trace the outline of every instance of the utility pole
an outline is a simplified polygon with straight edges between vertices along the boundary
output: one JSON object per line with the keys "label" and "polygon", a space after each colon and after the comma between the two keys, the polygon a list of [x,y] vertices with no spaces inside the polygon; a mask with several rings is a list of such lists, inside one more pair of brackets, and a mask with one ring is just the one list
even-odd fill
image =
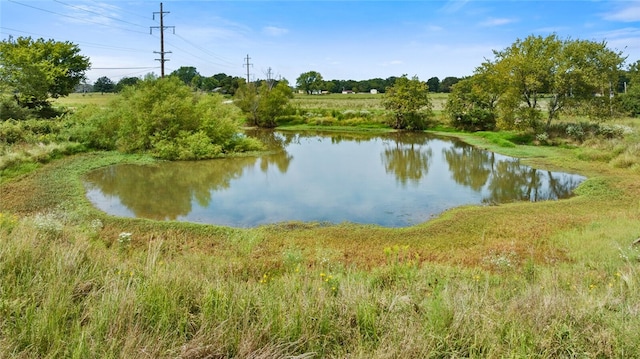
{"label": "utility pole", "polygon": [[168,14],[170,12],[163,12],[163,3],[160,3],[160,12],[153,12],[153,18],[155,21],[155,15],[159,13],[160,22],[160,26],[154,26],[150,27],[150,34],[154,28],[160,30],[160,52],[154,51],[154,53],[160,53],[160,59],[155,60],[160,61],[161,65],[161,78],[163,78],[165,74],[165,62],[170,60],[164,58],[166,53],[171,53],[171,51],[164,51],[164,29],[168,28],[172,28],[175,34],[175,26],[164,26],[163,20],[164,14]]}
{"label": "utility pole", "polygon": [[246,63],[243,65],[247,67],[247,77],[246,79],[248,85],[250,81],[250,72],[249,68],[254,64],[250,64],[249,62],[250,58],[248,54],[247,55],[246,59],[245,57]]}
{"label": "utility pole", "polygon": [[270,66],[267,71],[267,84],[269,89],[272,89],[273,87],[272,70],[272,69]]}

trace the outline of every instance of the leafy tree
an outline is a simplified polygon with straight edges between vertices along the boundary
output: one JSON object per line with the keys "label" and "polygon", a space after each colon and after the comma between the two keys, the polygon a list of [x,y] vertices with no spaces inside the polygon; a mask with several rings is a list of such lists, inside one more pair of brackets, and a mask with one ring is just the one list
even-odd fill
{"label": "leafy tree", "polygon": [[315,91],[319,91],[322,90],[323,80],[322,75],[315,71],[311,71],[300,74],[296,81],[297,88],[303,91],[307,94],[311,94]]}
{"label": "leafy tree", "polygon": [[640,115],[640,60],[629,66],[626,75],[628,82],[625,89],[623,86],[623,91],[626,89],[625,93],[621,94],[620,97],[621,106],[623,111],[632,116],[636,116]]}
{"label": "leafy tree", "polygon": [[189,66],[182,66],[176,70],[171,73],[170,76],[174,76],[178,78],[183,81],[186,85],[189,85],[198,88],[199,86],[199,82],[201,81],[201,77],[195,67]]}
{"label": "leafy tree", "polygon": [[0,80],[2,87],[6,88],[15,94],[14,98],[20,106],[34,109],[51,107],[48,101],[50,97],[57,98],[61,96],[66,96],[74,90],[84,77],[85,72],[90,66],[89,58],[80,55],[80,49],[74,44],[70,42],[58,42],[51,40],[38,39],[34,41],[29,37],[19,37],[15,41],[7,40],[0,42]]}
{"label": "leafy tree", "polygon": [[[490,72],[475,75],[459,82],[454,85],[446,103],[445,112],[449,118],[453,127],[469,131],[492,130],[495,128],[497,115],[496,110],[496,103],[500,93],[491,88],[492,82],[487,81]],[[484,66],[490,66],[488,63]]]}
{"label": "leafy tree", "polygon": [[427,80],[427,84],[429,89],[429,92],[435,93],[440,92],[440,81],[438,77],[432,77]]}
{"label": "leafy tree", "polygon": [[258,90],[255,83],[248,83],[239,87],[234,96],[234,103],[241,111],[247,115],[247,118],[252,125],[257,126],[258,124],[258,104],[259,106]]}
{"label": "leafy tree", "polygon": [[427,120],[433,115],[431,102],[428,95],[428,88],[425,82],[421,82],[416,75],[410,79],[405,75],[396,79],[395,84],[386,90],[382,103],[385,108],[391,112],[391,126],[396,129],[419,130],[425,129],[427,124]]}
{"label": "leafy tree", "polygon": [[247,114],[249,120],[252,125],[262,127],[274,127],[277,125],[276,121],[277,117],[283,115],[286,109],[289,100],[293,95],[287,81],[279,81],[274,87],[265,81],[262,81],[258,88],[252,83],[241,86],[234,97],[235,103],[243,112]]}
{"label": "leafy tree", "polygon": [[277,125],[276,120],[277,117],[283,115],[287,107],[289,100],[294,96],[287,81],[280,81],[272,88],[265,82],[263,82],[259,90],[260,96],[258,111],[259,118],[260,120],[259,125],[263,127],[274,127]]}
{"label": "leafy tree", "polygon": [[454,85],[462,79],[455,77],[445,77],[440,83],[440,92],[447,93],[451,92],[452,86]]}
{"label": "leafy tree", "polygon": [[[606,43],[581,40],[561,40],[555,34],[544,38],[540,36],[530,36],[523,40],[519,39],[509,47],[501,51],[494,51],[495,59],[491,68],[498,74],[489,78],[497,86],[496,81],[505,85],[498,104],[501,120],[508,127],[516,127],[523,126],[535,129],[539,127],[544,116],[540,100],[543,93],[548,96],[547,107],[547,119],[544,128],[548,129],[552,120],[557,118],[560,113],[568,107],[585,111],[588,115],[601,117],[611,113],[612,105],[610,94],[618,80],[621,66],[624,60],[620,53],[607,49]],[[487,68],[480,68],[475,73],[483,73]]]}
{"label": "leafy tree", "polygon": [[227,75],[223,73],[219,73],[212,76],[216,83],[216,87],[213,87],[223,94],[228,94],[233,96],[241,85],[245,84],[245,79],[240,77],[234,77]]}
{"label": "leafy tree", "polygon": [[120,79],[117,84],[116,83],[115,90],[116,92],[120,92],[127,86],[134,86],[140,82],[140,78],[136,77],[125,77],[121,79]]}
{"label": "leafy tree", "polygon": [[114,92],[115,90],[115,85],[112,80],[105,76],[104,76],[97,79],[93,86],[93,90],[96,92],[107,93]]}
{"label": "leafy tree", "polygon": [[240,112],[236,107],[223,103],[224,97],[218,94],[203,94],[195,92],[176,77],[169,76],[163,79],[142,81],[136,86],[126,86],[120,96],[103,110],[92,108],[87,111],[81,110],[74,114],[77,127],[71,139],[84,143],[92,148],[115,149],[128,153],[148,152],[160,158],[169,159],[200,159],[217,157],[224,153],[241,148],[250,150],[259,148],[259,145],[242,136],[238,136],[241,116]]}

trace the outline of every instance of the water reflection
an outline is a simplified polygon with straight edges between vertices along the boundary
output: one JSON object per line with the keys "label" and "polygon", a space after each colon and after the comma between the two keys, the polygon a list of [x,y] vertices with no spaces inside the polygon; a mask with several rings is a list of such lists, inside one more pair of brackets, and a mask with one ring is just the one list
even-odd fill
{"label": "water reflection", "polygon": [[427,175],[429,169],[429,165],[433,152],[428,145],[431,138],[416,134],[399,132],[391,135],[392,139],[385,144],[385,148],[382,154],[382,161],[388,174],[393,173],[398,181],[404,186],[409,181],[416,185],[419,184],[421,178]]}
{"label": "water reflection", "polygon": [[500,203],[525,200],[533,201],[566,198],[584,178],[580,176],[540,170],[520,165],[518,160],[478,149],[456,140],[438,138],[424,134],[398,133],[379,135],[342,133],[250,131],[247,135],[257,137],[268,145],[271,151],[267,155],[193,162],[169,162],[151,166],[119,165],[92,172],[86,178],[87,197],[99,208],[111,214],[160,220],[180,220],[236,226],[251,226],[290,220],[370,223],[396,227],[422,222],[447,209],[465,204]]}
{"label": "water reflection", "polygon": [[486,186],[488,191],[483,197],[483,203],[504,203],[512,201],[537,201],[568,198],[572,193],[573,189],[579,185],[584,179],[583,177],[548,171],[544,171],[521,165],[518,159],[498,155],[494,153],[478,149],[462,142],[453,142],[452,146],[443,152],[453,179],[458,183],[479,192]]}

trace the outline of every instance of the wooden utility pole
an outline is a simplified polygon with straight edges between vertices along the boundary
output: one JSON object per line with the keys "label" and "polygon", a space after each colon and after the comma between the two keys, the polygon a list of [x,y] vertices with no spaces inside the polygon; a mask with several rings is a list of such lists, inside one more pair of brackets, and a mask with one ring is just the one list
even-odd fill
{"label": "wooden utility pole", "polygon": [[175,26],[164,26],[163,17],[164,19],[164,14],[168,14],[170,12],[163,12],[163,3],[160,3],[160,12],[153,12],[153,18],[155,21],[155,15],[159,13],[160,26],[154,26],[150,27],[150,34],[154,28],[160,30],[160,52],[154,51],[154,53],[160,53],[160,59],[155,60],[160,61],[161,65],[161,78],[165,77],[165,62],[170,60],[164,58],[166,53],[171,53],[171,51],[164,51],[164,29],[168,28],[172,28],[175,34]]}

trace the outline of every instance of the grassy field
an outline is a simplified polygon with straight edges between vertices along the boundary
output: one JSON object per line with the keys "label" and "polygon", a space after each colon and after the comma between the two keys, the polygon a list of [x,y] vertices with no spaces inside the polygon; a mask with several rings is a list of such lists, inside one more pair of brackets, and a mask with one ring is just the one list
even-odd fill
{"label": "grassy field", "polygon": [[[636,119],[617,121],[635,130],[623,139],[592,140],[575,147],[501,146],[506,135],[455,134],[476,146],[521,158],[524,163],[542,168],[571,171],[588,177],[571,200],[456,208],[417,226],[393,229],[352,224],[284,223],[248,229],[111,217],[93,208],[84,196],[83,175],[93,169],[117,163],[152,163],[152,158],[107,152],[94,152],[59,158],[0,186],[0,357],[41,358],[75,357],[294,358],[640,358],[640,246],[631,245],[640,235],[640,128]],[[353,99],[330,96],[328,101],[372,101],[376,98]]]}
{"label": "grassy field", "polygon": [[[384,94],[337,94],[315,95],[296,94],[291,102],[294,107],[304,109],[317,109],[342,111],[351,110],[367,110],[372,111],[379,110],[383,110],[381,103]],[[446,102],[447,94],[441,93],[434,93],[430,95],[434,111],[443,111]]]}
{"label": "grassy field", "polygon": [[98,93],[73,93],[68,96],[55,99],[51,100],[54,106],[72,107],[70,108],[78,107],[83,105],[94,104],[100,106],[106,105],[109,101],[117,96],[117,94],[109,93],[102,94]]}

